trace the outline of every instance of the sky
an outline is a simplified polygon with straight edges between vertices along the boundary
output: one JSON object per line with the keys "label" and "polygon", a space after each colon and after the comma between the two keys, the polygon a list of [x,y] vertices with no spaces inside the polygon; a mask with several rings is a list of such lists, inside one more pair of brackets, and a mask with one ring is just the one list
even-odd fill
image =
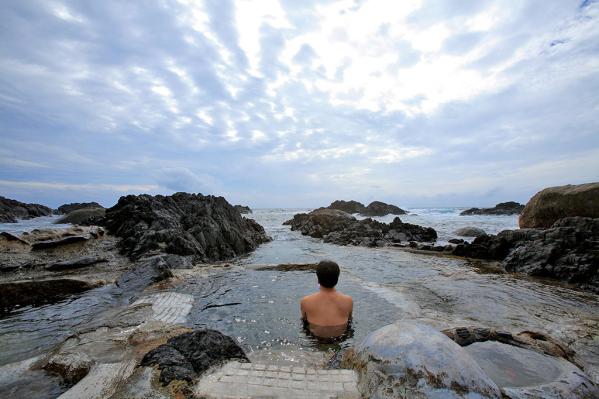
{"label": "sky", "polygon": [[97,201],[109,207],[125,194],[168,194],[179,191],[221,195],[231,202],[258,207],[323,207],[335,199],[380,200],[406,207],[445,206],[490,206],[509,199],[524,203],[543,187],[599,181],[599,2],[586,0],[359,1],[237,0],[74,1],[24,0],[0,2],[0,195],[55,207],[67,202]]}

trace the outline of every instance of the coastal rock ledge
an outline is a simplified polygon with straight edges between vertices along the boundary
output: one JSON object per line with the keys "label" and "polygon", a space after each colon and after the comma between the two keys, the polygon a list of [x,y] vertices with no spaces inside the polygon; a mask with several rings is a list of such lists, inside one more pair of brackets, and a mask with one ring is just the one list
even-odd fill
{"label": "coastal rock ledge", "polygon": [[397,216],[389,225],[372,219],[358,220],[344,211],[322,208],[308,213],[294,214],[294,218],[283,223],[291,226],[291,230],[299,230],[302,234],[317,238],[323,238],[324,242],[340,245],[353,245],[374,247],[405,243],[410,241],[425,242],[435,241],[438,235],[434,229],[402,222]]}
{"label": "coastal rock ledge", "polygon": [[35,204],[29,204],[10,199],[0,196],[0,223],[15,223],[19,219],[29,219],[42,216],[47,216],[52,214],[52,209],[43,205]]}
{"label": "coastal rock ledge", "polygon": [[122,253],[127,255],[132,259],[136,259],[146,254],[159,253],[167,253],[179,255],[190,255],[198,262],[208,262],[228,259],[251,252],[261,244],[270,240],[261,226],[253,220],[242,217],[238,211],[222,197],[198,194],[177,193],[170,196],[132,195],[121,197],[115,206],[106,210],[106,215],[103,223],[110,233],[120,238],[119,247]]}

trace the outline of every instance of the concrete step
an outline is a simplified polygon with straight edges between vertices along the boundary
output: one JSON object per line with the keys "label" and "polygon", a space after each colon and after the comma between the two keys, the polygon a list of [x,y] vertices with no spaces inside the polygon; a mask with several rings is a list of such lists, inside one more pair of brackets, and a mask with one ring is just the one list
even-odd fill
{"label": "concrete step", "polygon": [[353,370],[329,370],[301,367],[295,367],[250,363],[229,362],[220,369],[204,377],[196,384],[194,392],[197,396],[215,399],[247,398],[316,399],[328,398],[347,399],[356,399],[361,398],[357,389],[357,376]]}
{"label": "concrete step", "polygon": [[136,364],[135,360],[131,360],[118,363],[113,363],[99,364],[95,365],[87,375],[72,388],[60,396],[59,399],[106,399],[111,397],[116,391],[120,384],[127,380],[134,371]]}

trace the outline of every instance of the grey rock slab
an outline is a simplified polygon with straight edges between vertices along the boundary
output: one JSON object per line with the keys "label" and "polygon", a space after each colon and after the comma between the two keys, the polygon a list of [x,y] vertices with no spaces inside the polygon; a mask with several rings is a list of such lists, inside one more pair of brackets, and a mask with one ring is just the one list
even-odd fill
{"label": "grey rock slab", "polygon": [[127,380],[135,370],[136,361],[132,360],[128,360],[118,363],[98,364],[93,367],[87,376],[69,390],[59,397],[59,399],[99,399],[110,398],[117,390],[120,384]]}
{"label": "grey rock slab", "polygon": [[351,370],[318,370],[313,368],[276,366],[264,364],[230,362],[211,374],[205,376],[195,385],[194,392],[197,396],[216,399],[229,398],[277,398],[288,399],[321,398],[361,398],[357,388],[357,374]]}
{"label": "grey rock slab", "polygon": [[440,332],[426,325],[410,322],[397,322],[370,333],[355,349],[354,358],[349,362],[359,373],[359,392],[366,397],[381,398],[413,397],[418,398],[501,398],[501,392],[495,383],[488,377],[477,363],[464,349]]}

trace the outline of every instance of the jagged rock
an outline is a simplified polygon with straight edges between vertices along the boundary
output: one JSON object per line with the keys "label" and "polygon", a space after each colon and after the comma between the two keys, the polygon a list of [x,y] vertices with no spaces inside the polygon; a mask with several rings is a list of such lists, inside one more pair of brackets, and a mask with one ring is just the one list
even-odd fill
{"label": "jagged rock", "polygon": [[475,227],[466,227],[458,229],[453,233],[459,236],[468,237],[476,237],[486,235],[486,232],[482,229]]}
{"label": "jagged rock", "polygon": [[448,242],[454,244],[462,244],[466,241],[462,239],[458,239],[454,238],[453,239],[449,239]]}
{"label": "jagged rock", "polygon": [[41,216],[47,216],[52,214],[52,209],[43,205],[35,204],[29,204],[10,199],[0,196],[0,223],[12,223],[17,222],[18,219],[28,219]]}
{"label": "jagged rock", "polygon": [[507,215],[520,214],[524,208],[524,205],[518,203],[513,201],[501,203],[492,208],[471,208],[460,213],[460,215]]}
{"label": "jagged rock", "polygon": [[467,354],[465,350],[443,334],[428,326],[411,322],[397,322],[370,333],[353,351],[347,353],[341,365],[352,367],[359,373],[358,387],[363,397],[374,398],[397,398],[402,397],[429,398],[462,398],[466,397],[489,398],[501,398],[501,392],[494,382],[490,380],[477,363]]}
{"label": "jagged rock", "polygon": [[64,204],[60,206],[56,210],[58,214],[67,214],[72,212],[76,210],[88,208],[104,208],[103,206],[96,202],[87,202],[85,203],[74,203]]}
{"label": "jagged rock", "polygon": [[238,205],[234,205],[234,208],[240,212],[238,213],[245,214],[251,214],[252,212],[251,208],[248,206]]}
{"label": "jagged rock", "polygon": [[37,306],[58,301],[71,295],[81,293],[96,287],[98,285],[87,282],[73,279],[52,279],[54,280],[29,281],[2,283],[0,285],[0,314],[7,313],[17,307],[28,306]]}
{"label": "jagged rock", "polygon": [[343,211],[350,214],[361,213],[366,209],[365,205],[359,202],[351,200],[349,201],[340,200],[336,200],[327,207],[329,209],[333,209]]}
{"label": "jagged rock", "polygon": [[522,272],[535,276],[548,277],[575,284],[584,289],[599,292],[599,219],[579,217],[571,217],[558,220],[550,229],[534,229],[506,230],[494,235],[488,235],[475,238],[471,244],[458,244],[453,252],[454,255],[500,261],[505,270],[515,272]]}
{"label": "jagged rock", "polygon": [[403,215],[407,213],[397,206],[378,201],[373,201],[360,213],[364,216],[384,216],[390,214],[399,215]]}
{"label": "jagged rock", "polygon": [[64,224],[68,223],[78,225],[102,225],[102,220],[105,215],[106,210],[103,208],[96,208],[86,207],[80,209],[74,210],[59,219],[54,223]]}
{"label": "jagged rock", "polygon": [[292,219],[285,222],[286,225],[290,225],[292,230],[299,230],[302,234],[317,238],[323,238],[325,242],[341,245],[382,246],[411,241],[435,241],[437,237],[436,230],[429,228],[402,222],[397,216],[389,225],[372,219],[358,220],[343,211],[325,208],[321,208],[306,214],[296,214]]}
{"label": "jagged rock", "polygon": [[183,255],[192,255],[199,261],[207,262],[227,259],[248,253],[261,244],[270,240],[261,226],[253,220],[242,217],[224,198],[199,194],[177,193],[171,196],[131,195],[121,197],[115,206],[107,210],[104,224],[112,234],[122,238],[119,244],[121,251],[134,259],[148,253],[159,252]]}
{"label": "jagged rock", "polygon": [[165,386],[174,380],[192,381],[211,367],[232,359],[244,362],[250,362],[243,350],[237,345],[233,339],[215,330],[198,330],[174,337],[168,340],[166,344],[158,347],[147,353],[142,360],[141,366],[148,366],[157,365],[160,370],[160,380]]}
{"label": "jagged rock", "polygon": [[576,216],[595,218],[599,218],[599,182],[577,185],[570,185],[547,188],[537,193],[531,198],[522,212],[519,221],[520,228],[547,228],[552,226],[558,219]]}
{"label": "jagged rock", "polygon": [[47,270],[56,271],[68,270],[77,269],[93,265],[98,263],[107,262],[106,258],[91,256],[87,256],[89,257],[85,257],[57,262],[50,265],[46,267]]}

